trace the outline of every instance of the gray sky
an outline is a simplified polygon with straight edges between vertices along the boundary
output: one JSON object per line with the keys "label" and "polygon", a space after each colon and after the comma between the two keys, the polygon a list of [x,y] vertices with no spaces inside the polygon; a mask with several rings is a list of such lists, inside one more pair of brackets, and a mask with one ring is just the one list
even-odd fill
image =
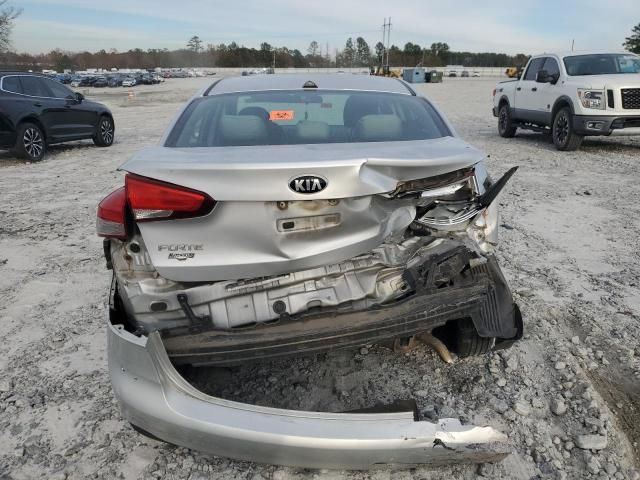
{"label": "gray sky", "polygon": [[435,2],[431,0],[315,0],[231,1],[179,0],[109,0],[105,2],[90,2],[83,0],[13,0],[13,4],[25,10],[15,23],[13,43],[16,50],[37,53],[57,48],[74,51],[116,48],[121,51],[133,48],[182,48],[190,36],[197,35],[206,43],[228,43],[232,41],[249,46],[258,46],[262,40],[276,46],[298,48],[305,54],[311,40],[318,40],[324,51],[327,41],[331,51],[343,47],[347,36],[362,36],[372,45],[381,39],[383,18],[392,16],[391,41],[401,47],[408,41],[427,46],[436,41],[446,41],[453,50],[537,53],[552,50],[569,50],[573,38],[577,49],[619,49],[634,25],[640,23],[640,0],[617,0],[610,2],[591,0],[529,0],[507,1],[454,0]]}

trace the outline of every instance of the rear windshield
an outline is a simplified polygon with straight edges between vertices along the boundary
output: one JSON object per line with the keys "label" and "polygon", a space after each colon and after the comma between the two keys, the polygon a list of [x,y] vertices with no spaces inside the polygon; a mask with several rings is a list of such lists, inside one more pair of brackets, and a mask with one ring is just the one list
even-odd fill
{"label": "rear windshield", "polygon": [[564,62],[567,74],[571,76],[592,75],[613,74],[640,73],[640,57],[628,54],[592,54],[590,55],[581,55],[565,57]]}
{"label": "rear windshield", "polygon": [[408,95],[371,92],[327,91],[264,91],[217,95],[196,99],[187,108],[169,135],[166,146],[173,147],[199,147],[334,143],[399,141],[431,139],[452,135],[440,116],[425,99]]}

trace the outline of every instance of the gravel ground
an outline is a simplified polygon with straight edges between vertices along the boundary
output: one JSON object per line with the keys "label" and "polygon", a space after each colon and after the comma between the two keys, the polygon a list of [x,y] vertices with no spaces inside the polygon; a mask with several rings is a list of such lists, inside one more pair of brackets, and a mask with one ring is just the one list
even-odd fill
{"label": "gravel ground", "polygon": [[508,434],[513,453],[500,464],[360,472],[314,471],[237,462],[155,442],[137,434],[120,417],[107,376],[105,344],[105,301],[110,275],[104,267],[100,241],[94,234],[95,206],[100,199],[123,181],[116,168],[140,147],[155,143],[180,104],[209,79],[171,80],[162,85],[136,88],[136,96],[128,99],[125,89],[90,90],[86,93],[110,106],[116,119],[116,144],[104,150],[85,142],[53,147],[44,162],[29,165],[0,152],[0,337],[0,478],[27,479],[127,478],[360,479],[398,479],[553,478],[640,479],[640,266],[638,180],[640,173],[640,138],[587,140],[579,153],[556,152],[547,136],[525,132],[510,140],[499,138],[491,111],[491,79],[446,79],[444,84],[420,85],[447,114],[463,137],[489,154],[489,168],[496,177],[515,164],[521,167],[500,199],[502,218],[501,244],[497,254],[523,311],[526,329],[524,340],[510,350],[445,366],[424,346],[401,356],[379,346],[263,365],[189,372],[189,379],[203,390],[228,398],[290,408],[344,410],[413,397],[426,418],[458,416],[465,421],[491,425]]}

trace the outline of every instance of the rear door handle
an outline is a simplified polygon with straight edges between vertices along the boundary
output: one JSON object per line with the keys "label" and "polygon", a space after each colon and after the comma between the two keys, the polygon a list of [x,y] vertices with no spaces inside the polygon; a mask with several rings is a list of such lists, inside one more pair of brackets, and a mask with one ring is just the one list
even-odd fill
{"label": "rear door handle", "polygon": [[533,87],[531,90],[534,92],[537,91],[537,87]]}
{"label": "rear door handle", "polygon": [[517,87],[516,91],[517,89],[517,91],[521,91],[521,87]]}
{"label": "rear door handle", "polygon": [[35,107],[42,107],[42,104],[38,102],[33,104]]}

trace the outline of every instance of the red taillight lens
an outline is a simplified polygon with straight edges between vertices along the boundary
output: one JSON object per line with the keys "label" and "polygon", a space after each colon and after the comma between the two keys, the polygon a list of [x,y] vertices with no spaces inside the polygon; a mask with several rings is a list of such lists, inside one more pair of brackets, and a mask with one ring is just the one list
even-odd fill
{"label": "red taillight lens", "polygon": [[163,220],[181,218],[190,218],[209,214],[215,205],[215,201],[205,193],[152,179],[130,174],[125,177],[126,199],[137,221]]}
{"label": "red taillight lens", "polygon": [[101,201],[98,206],[96,226],[98,236],[109,238],[115,238],[124,239],[127,237],[126,226],[126,216],[125,212],[126,206],[126,197],[125,188],[121,187],[111,193]]}

